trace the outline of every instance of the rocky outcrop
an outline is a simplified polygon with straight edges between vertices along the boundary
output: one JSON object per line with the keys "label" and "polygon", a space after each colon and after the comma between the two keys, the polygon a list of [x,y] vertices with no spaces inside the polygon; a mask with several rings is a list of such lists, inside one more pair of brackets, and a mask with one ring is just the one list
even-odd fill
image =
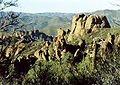
{"label": "rocky outcrop", "polygon": [[110,25],[106,17],[107,16],[99,15],[91,14],[87,15],[82,14],[78,15],[74,15],[73,17],[72,24],[71,34],[79,35],[77,34],[83,35],[85,33],[90,33],[97,30],[99,28],[110,28]]}
{"label": "rocky outcrop", "polygon": [[93,66],[94,66],[96,59],[97,54],[99,53],[102,59],[105,60],[106,60],[107,56],[107,52],[110,51],[108,52],[112,52],[113,48],[112,46],[114,45],[114,40],[115,38],[113,37],[115,36],[110,33],[108,33],[106,39],[103,39],[99,37],[95,37],[92,42],[90,46],[89,44],[89,50],[88,48],[86,52],[87,54],[87,58],[88,56],[93,58],[93,62],[92,60]]}
{"label": "rocky outcrop", "polygon": [[115,37],[114,44],[118,46],[119,48],[120,46],[120,35],[119,35]]}
{"label": "rocky outcrop", "polygon": [[21,40],[17,42],[16,42],[15,46],[16,52],[15,50],[15,55],[17,55],[24,50],[24,49],[26,45],[24,44],[28,44],[30,41],[25,40]]}
{"label": "rocky outcrop", "polygon": [[53,41],[53,49],[55,50],[55,54],[57,59],[60,59],[62,55],[61,54],[62,51],[66,49],[66,42],[64,36],[58,36],[54,38]]}
{"label": "rocky outcrop", "polygon": [[14,51],[14,49],[11,45],[6,51],[6,57],[8,57],[12,56],[12,55]]}
{"label": "rocky outcrop", "polygon": [[88,15],[88,17],[86,21],[85,28],[87,33],[89,33],[93,31],[96,31],[96,28],[110,28],[110,25],[106,17],[107,16],[99,15]]}
{"label": "rocky outcrop", "polygon": [[[66,52],[72,52],[70,53],[75,54],[76,60],[78,58],[79,59],[82,57],[78,57],[77,54],[80,54],[75,52],[78,50],[79,50],[79,52],[84,49],[85,44],[84,40],[81,39],[78,44],[79,45],[75,45],[67,44],[66,39],[66,35],[67,37],[69,32],[67,33],[63,30],[62,29],[58,29],[58,35],[55,37],[54,38],[52,43],[47,42],[49,41],[44,42],[43,46],[41,46],[43,47],[38,49],[34,52],[34,56],[39,59],[47,60],[47,61],[56,59],[59,60],[63,59],[65,55]],[[50,47],[51,44],[52,47]]]}
{"label": "rocky outcrop", "polygon": [[59,36],[65,36],[66,34],[66,32],[61,28],[59,29],[57,29],[58,34],[56,35]]}
{"label": "rocky outcrop", "polygon": [[84,30],[85,25],[84,27],[85,23],[85,19],[82,19],[86,16],[83,14],[79,14],[81,15],[74,15],[72,21],[72,25],[71,34],[79,34],[77,33],[82,34]]}
{"label": "rocky outcrop", "polygon": [[25,40],[21,40],[17,42],[16,41],[15,45],[11,45],[7,48],[6,53],[6,57],[16,56],[17,55],[21,53],[25,47],[25,44],[30,42]]}
{"label": "rocky outcrop", "polygon": [[60,60],[65,56],[63,55],[67,52],[72,52],[70,53],[75,54],[76,53],[76,54],[74,57],[76,57],[77,59],[76,55],[77,57],[77,54],[79,54],[81,53],[77,53],[76,52],[78,49],[79,51],[79,52],[84,49],[85,44],[84,40],[80,39],[78,45],[74,45],[70,44],[67,43],[67,38],[69,34],[70,30],[69,30],[65,32],[64,30],[60,29],[58,29],[58,34],[55,38],[54,36],[53,43],[53,48],[55,52],[55,57],[59,60]]}
{"label": "rocky outcrop", "polygon": [[109,33],[108,32],[106,39],[105,40],[101,39],[103,40],[99,43],[100,45],[100,52],[101,56],[103,59],[104,60],[105,60],[107,55],[106,54],[108,50],[111,51],[112,49],[113,44],[114,46],[114,35],[112,35]]}
{"label": "rocky outcrop", "polygon": [[0,31],[0,45],[5,44],[5,41],[9,41],[8,42],[10,41],[12,36],[9,34],[10,33]]}
{"label": "rocky outcrop", "polygon": [[45,60],[49,61],[50,60],[49,51],[49,46],[50,44],[47,40],[44,44],[44,46],[36,51],[34,54],[34,55],[36,58]]}
{"label": "rocky outcrop", "polygon": [[24,32],[26,31],[22,31],[16,32],[15,36],[17,37],[15,38],[28,40],[32,41],[36,41],[41,38],[45,41],[48,41],[48,39],[52,41],[53,40],[52,36],[49,36],[44,33],[40,32],[38,31],[40,30],[30,30],[28,31]]}

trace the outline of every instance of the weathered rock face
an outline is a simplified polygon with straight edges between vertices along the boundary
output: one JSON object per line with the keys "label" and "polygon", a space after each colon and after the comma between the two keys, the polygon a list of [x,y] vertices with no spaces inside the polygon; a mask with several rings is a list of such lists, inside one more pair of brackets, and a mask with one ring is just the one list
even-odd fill
{"label": "weathered rock face", "polygon": [[64,36],[58,36],[54,38],[53,41],[53,47],[55,51],[56,58],[59,59],[60,59],[62,55],[61,56],[61,52],[66,48],[66,42]]}
{"label": "weathered rock face", "polygon": [[110,28],[110,25],[106,17],[107,16],[99,15],[91,14],[86,16],[83,14],[79,14],[81,15],[75,15],[73,16],[72,25],[71,34],[78,34],[83,35],[85,33],[89,33],[97,30],[97,28]]}
{"label": "weathered rock face", "polygon": [[96,31],[96,28],[110,28],[110,25],[106,17],[107,16],[99,15],[88,15],[88,17],[86,21],[85,28],[87,33],[89,33],[93,31]]}
{"label": "weathered rock face", "polygon": [[48,41],[47,40],[44,44],[44,46],[36,51],[34,54],[34,55],[36,58],[45,60],[49,61],[50,60],[49,51],[48,53],[49,48],[48,50],[49,45],[50,45]]}
{"label": "weathered rock face", "polygon": [[78,34],[79,32],[81,35],[83,30],[84,32],[84,27],[85,21],[83,19],[85,15],[83,14],[79,14],[81,15],[75,15],[73,16],[72,25],[71,33],[74,34]]}
{"label": "weathered rock face", "polygon": [[6,51],[6,57],[9,57],[14,54],[14,55],[18,55],[21,51],[22,52],[25,47],[25,43],[29,43],[30,42],[25,40],[21,40],[17,42],[16,41],[15,45],[8,47],[8,49]]}

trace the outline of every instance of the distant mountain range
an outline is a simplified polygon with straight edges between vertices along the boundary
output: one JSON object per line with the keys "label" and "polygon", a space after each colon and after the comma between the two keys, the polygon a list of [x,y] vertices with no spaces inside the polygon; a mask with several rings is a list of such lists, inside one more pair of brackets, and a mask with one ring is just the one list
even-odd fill
{"label": "distant mountain range", "polygon": [[[75,13],[51,13],[48,12],[44,13],[38,13],[34,14],[30,13],[21,13],[20,18],[21,16],[21,24],[27,24],[29,25],[27,25],[23,28],[27,30],[35,29],[39,29],[41,31],[46,33],[50,35],[54,35],[52,36],[56,35],[56,29],[58,28],[69,29],[71,28],[72,18]],[[84,13],[87,14],[97,14],[106,15],[108,19],[109,23],[110,21],[111,26],[114,26],[113,19],[113,17],[117,17],[115,18],[120,19],[120,10],[99,10],[94,12],[88,13]],[[29,23],[30,23],[31,23],[30,26]]]}
{"label": "distant mountain range", "polygon": [[56,35],[56,29],[59,28],[63,28],[63,26],[65,30],[66,29],[68,28],[69,30],[72,22],[72,18],[74,14],[70,13],[39,13],[35,14],[25,13],[21,13],[21,22],[22,24],[26,24],[33,23],[29,25],[27,25],[23,28],[27,30],[35,29],[39,29],[41,31],[46,33],[50,35]]}

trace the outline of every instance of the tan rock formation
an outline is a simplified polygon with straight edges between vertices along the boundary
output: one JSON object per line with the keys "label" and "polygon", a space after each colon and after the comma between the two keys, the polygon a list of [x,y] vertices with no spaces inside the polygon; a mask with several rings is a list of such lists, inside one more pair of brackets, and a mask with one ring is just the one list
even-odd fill
{"label": "tan rock formation", "polygon": [[113,36],[110,32],[109,34],[108,32],[106,40],[104,41],[108,43],[109,41],[110,44],[114,44],[114,34]]}
{"label": "tan rock formation", "polygon": [[72,21],[72,25],[71,34],[79,34],[77,33],[81,34],[84,30],[84,20],[83,19],[85,15],[83,14],[79,14],[81,15],[74,15]]}
{"label": "tan rock formation", "polygon": [[63,36],[67,33],[65,31],[60,28],[61,29],[57,29],[58,34],[56,35],[60,36]]}
{"label": "tan rock formation", "polygon": [[109,22],[108,21],[106,17],[107,16],[100,15],[96,15],[92,14],[94,15],[90,14],[92,15],[88,15],[88,17],[86,21],[85,27],[86,31],[86,33],[90,33],[90,32],[98,30],[95,28],[110,28]]}
{"label": "tan rock formation", "polygon": [[115,38],[114,43],[114,44],[118,46],[119,48],[120,46],[120,35],[119,35]]}
{"label": "tan rock formation", "polygon": [[22,43],[20,44],[15,48],[17,49],[15,53],[15,56],[21,52],[22,52],[25,47],[25,45],[26,44]]}
{"label": "tan rock formation", "polygon": [[34,54],[34,56],[35,56],[39,59],[43,58],[42,57],[42,50],[41,49],[37,50]]}
{"label": "tan rock formation", "polygon": [[50,59],[49,53],[48,50],[49,45],[50,45],[48,41],[47,40],[44,44],[44,46],[36,51],[34,54],[34,56],[35,56],[39,59],[41,59],[49,61]]}
{"label": "tan rock formation", "polygon": [[13,54],[14,50],[14,49],[11,45],[6,51],[6,57],[9,57]]}
{"label": "tan rock formation", "polygon": [[12,56],[17,55],[21,52],[22,52],[25,47],[25,43],[26,43],[30,42],[25,40],[21,40],[17,42],[16,41],[15,45],[9,46],[7,50],[6,51],[6,57],[10,57],[13,53],[14,55]]}
{"label": "tan rock formation", "polygon": [[79,35],[77,34],[83,35],[85,33],[89,33],[95,31],[99,28],[110,28],[109,22],[108,21],[106,17],[107,16],[99,15],[91,14],[86,16],[83,14],[79,14],[81,15],[75,15],[73,16],[72,25],[71,34]]}
{"label": "tan rock formation", "polygon": [[66,46],[66,40],[65,42],[64,36],[58,36],[54,38],[53,41],[53,47],[55,51],[56,58],[59,60],[61,57],[62,56],[61,53],[65,48]]}
{"label": "tan rock formation", "polygon": [[23,43],[29,43],[29,41],[27,41],[23,39],[24,40],[19,40],[19,41],[15,43],[15,47],[16,47]]}

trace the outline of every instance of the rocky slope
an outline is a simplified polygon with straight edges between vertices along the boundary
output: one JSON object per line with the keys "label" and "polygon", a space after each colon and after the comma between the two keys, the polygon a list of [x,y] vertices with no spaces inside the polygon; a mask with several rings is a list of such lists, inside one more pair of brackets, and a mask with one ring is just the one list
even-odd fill
{"label": "rocky slope", "polygon": [[[119,28],[109,28],[111,27],[106,17],[107,16],[97,15],[89,15],[85,16],[84,14],[79,14],[81,15],[77,15],[73,16],[72,25],[72,29],[70,30],[65,31],[61,29],[61,28],[57,30],[58,32],[57,36],[54,37],[53,40],[48,41],[38,41],[40,32],[37,31],[39,30],[23,32],[25,31],[17,32],[15,37],[19,38],[18,39],[18,40],[8,46],[4,53],[4,56],[1,51],[0,62],[0,66],[3,70],[0,70],[0,74],[1,78],[0,79],[0,83],[5,84],[19,84],[26,85],[33,84],[52,85],[61,84],[65,85],[67,84],[76,85],[80,84],[84,85],[101,84],[110,84],[108,85],[116,84],[120,84],[119,78],[120,74],[119,67],[119,58],[120,52],[119,54],[120,42],[120,33]],[[35,40],[34,42],[31,40]]]}

